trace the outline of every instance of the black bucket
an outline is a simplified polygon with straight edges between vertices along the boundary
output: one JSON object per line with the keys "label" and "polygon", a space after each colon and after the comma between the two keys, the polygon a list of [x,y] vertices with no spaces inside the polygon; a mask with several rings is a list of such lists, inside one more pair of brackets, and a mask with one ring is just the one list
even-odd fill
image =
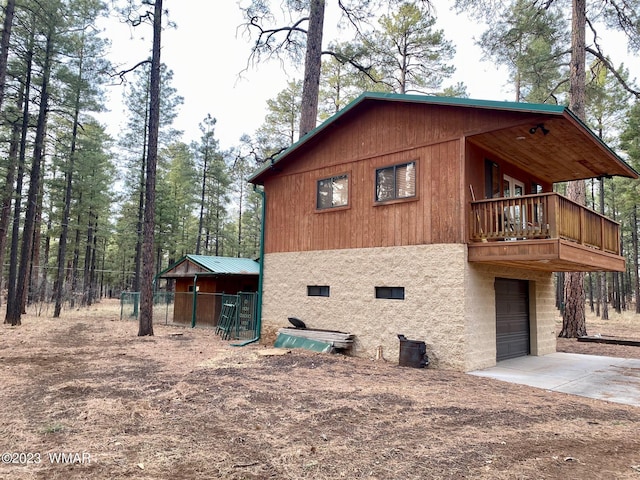
{"label": "black bucket", "polygon": [[404,335],[398,334],[398,337],[400,341],[399,364],[401,366],[405,366],[417,368],[425,368],[429,362],[428,357],[426,354],[426,346],[425,342],[406,339]]}

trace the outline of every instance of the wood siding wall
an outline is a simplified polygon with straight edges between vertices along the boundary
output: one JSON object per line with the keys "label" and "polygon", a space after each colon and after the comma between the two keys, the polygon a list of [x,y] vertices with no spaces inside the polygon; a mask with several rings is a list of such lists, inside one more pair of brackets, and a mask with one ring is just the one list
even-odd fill
{"label": "wood siding wall", "polygon": [[[216,326],[221,308],[222,294],[236,294],[240,291],[249,292],[257,292],[258,282],[258,275],[212,277],[206,276],[198,277],[197,284],[199,288],[196,305],[196,325]],[[189,278],[180,278],[176,279],[174,303],[174,322],[188,325],[192,323],[193,301],[193,292],[188,289],[193,286],[193,277]]]}
{"label": "wood siding wall", "polygon": [[[318,135],[277,164],[273,174],[265,178],[264,185],[267,199],[265,253],[466,242],[466,212],[470,200],[468,182],[464,172],[465,161],[464,136],[523,120],[509,112],[489,112],[472,109],[456,109],[444,106],[381,102],[358,110],[356,115],[348,115],[335,121],[328,130]],[[385,204],[375,204],[375,172],[378,168],[414,161],[417,169],[416,194],[414,199]],[[349,206],[334,209],[316,210],[317,180],[343,174],[349,174]]]}
{"label": "wood siding wall", "polygon": [[[463,215],[459,199],[460,187],[460,151],[458,142],[447,142],[432,146],[360,160],[351,164],[277,177],[267,187],[267,235],[265,247],[267,253],[278,252],[411,245],[434,243],[451,243],[463,240],[458,219]],[[416,198],[375,205],[375,170],[380,167],[416,161]],[[349,175],[349,206],[345,208],[316,210],[316,186],[319,179],[346,173]]]}

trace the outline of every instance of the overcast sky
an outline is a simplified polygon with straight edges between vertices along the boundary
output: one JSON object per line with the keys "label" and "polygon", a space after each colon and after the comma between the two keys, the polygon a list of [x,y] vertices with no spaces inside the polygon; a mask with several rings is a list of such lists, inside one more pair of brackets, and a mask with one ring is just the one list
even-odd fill
{"label": "overcast sky", "polygon": [[[252,134],[264,122],[266,100],[273,98],[286,86],[287,81],[301,78],[301,72],[291,69],[284,71],[277,61],[259,64],[244,71],[252,42],[237,30],[243,19],[236,0],[164,0],[164,6],[169,12],[169,18],[178,27],[163,30],[161,61],[174,71],[173,86],[184,99],[175,127],[185,132],[183,139],[187,143],[200,137],[198,125],[209,113],[217,119],[216,134],[224,150],[237,144],[241,134]],[[514,101],[513,94],[505,88],[506,74],[489,63],[480,61],[481,51],[474,43],[474,38],[482,34],[485,26],[472,24],[466,16],[457,16],[449,10],[450,0],[435,0],[438,19],[436,27],[444,30],[446,38],[456,45],[457,53],[454,61],[457,71],[449,83],[464,82],[471,98]],[[149,25],[133,30],[113,19],[105,23],[106,34],[111,40],[111,61],[126,68],[149,56],[152,34]],[[108,104],[111,110],[100,119],[108,124],[109,132],[116,137],[125,122],[121,103],[122,87],[108,87]],[[335,29],[338,14],[333,10],[335,2],[328,2],[325,32]],[[627,67],[640,63],[636,58],[624,60]],[[331,33],[325,33],[325,42],[333,40]],[[612,43],[614,38],[602,39],[606,49],[607,40]],[[625,52],[618,47],[617,55],[623,56]]]}

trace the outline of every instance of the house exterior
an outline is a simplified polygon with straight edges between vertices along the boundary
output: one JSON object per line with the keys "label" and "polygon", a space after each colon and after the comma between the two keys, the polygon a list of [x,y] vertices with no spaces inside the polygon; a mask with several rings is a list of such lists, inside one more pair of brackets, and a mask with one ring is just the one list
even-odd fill
{"label": "house exterior", "polygon": [[431,366],[467,371],[495,365],[498,360],[524,355],[542,355],[556,351],[554,271],[622,271],[625,263],[619,248],[620,225],[552,191],[556,182],[616,175],[637,178],[637,173],[601,141],[566,107],[425,96],[366,93],[278,156],[249,180],[263,187],[265,198],[265,226],[262,318],[263,338],[270,341],[291,315],[300,318],[310,327],[355,333],[354,355],[372,357],[381,352],[384,358],[396,362],[399,352],[398,334],[426,343]]}
{"label": "house exterior", "polygon": [[259,263],[251,259],[243,258],[197,255],[187,255],[182,258],[156,276],[157,278],[170,279],[175,279],[175,290],[173,322],[186,325],[211,326],[216,326],[219,318],[222,305],[222,294],[235,295],[241,292],[257,292],[259,280]]}

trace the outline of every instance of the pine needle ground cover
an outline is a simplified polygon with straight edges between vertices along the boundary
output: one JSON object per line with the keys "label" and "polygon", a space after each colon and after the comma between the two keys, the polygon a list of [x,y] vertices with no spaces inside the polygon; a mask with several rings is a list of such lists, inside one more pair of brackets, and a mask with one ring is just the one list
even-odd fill
{"label": "pine needle ground cover", "polygon": [[[296,350],[284,355],[264,355],[270,346],[231,347],[211,330],[154,325],[155,337],[137,337],[136,321],[121,320],[118,302],[104,301],[90,309],[67,311],[58,319],[30,314],[23,316],[23,326],[0,328],[0,451],[3,455],[0,479],[326,479],[431,479],[454,478],[493,479],[640,478],[640,408],[584,398],[448,371],[399,367],[397,359],[373,360]],[[559,350],[640,357],[640,348],[561,340]],[[614,316],[600,327],[588,319],[588,332],[638,337],[635,316]]]}

